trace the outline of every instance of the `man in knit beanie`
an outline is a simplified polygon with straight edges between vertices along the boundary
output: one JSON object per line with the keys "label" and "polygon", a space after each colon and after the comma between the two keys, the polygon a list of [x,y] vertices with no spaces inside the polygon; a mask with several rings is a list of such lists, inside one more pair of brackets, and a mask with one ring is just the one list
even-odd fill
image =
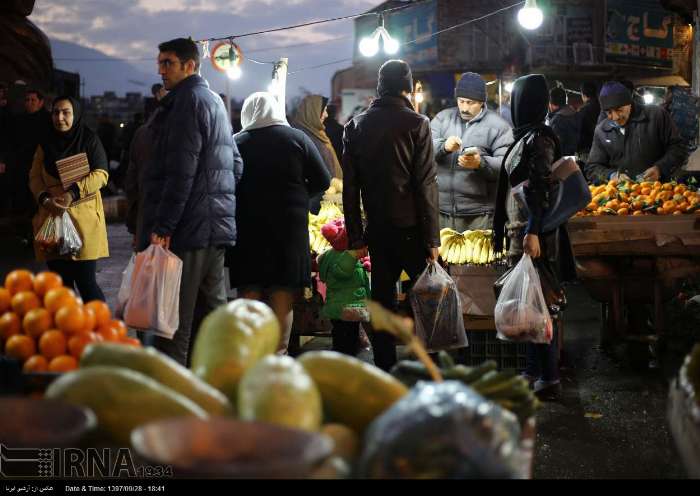
{"label": "man in knit beanie", "polygon": [[620,82],[611,81],[604,84],[599,95],[600,106],[607,116],[596,128],[586,171],[589,180],[601,182],[606,182],[610,179],[648,181],[668,180],[677,169],[684,165],[688,157],[688,150],[669,114],[661,107],[636,103],[629,89]]}
{"label": "man in knit beanie", "polygon": [[435,155],[438,166],[438,182],[440,197],[440,209],[441,227],[450,227],[461,232],[470,229],[490,229],[493,222],[493,208],[495,201],[496,184],[502,159],[513,140],[510,125],[497,113],[488,109],[485,103],[487,99],[486,83],[480,75],[472,72],[465,72],[460,78],[455,89],[456,106],[442,111],[433,119],[431,126]]}
{"label": "man in knit beanie", "polygon": [[[409,98],[413,85],[410,67],[401,60],[389,60],[379,70],[377,91],[379,98],[373,101],[367,111],[351,119],[345,126],[343,161],[343,198],[346,228],[350,249],[358,250],[358,258],[364,257],[368,249],[372,259],[372,298],[388,309],[396,309],[396,283],[404,269],[414,282],[425,269],[428,262],[437,261],[440,243],[436,173],[429,119],[415,112]],[[375,364],[384,370],[389,371],[397,361],[395,340],[386,332],[371,332],[370,336]],[[361,202],[366,214],[366,226],[362,219]]]}

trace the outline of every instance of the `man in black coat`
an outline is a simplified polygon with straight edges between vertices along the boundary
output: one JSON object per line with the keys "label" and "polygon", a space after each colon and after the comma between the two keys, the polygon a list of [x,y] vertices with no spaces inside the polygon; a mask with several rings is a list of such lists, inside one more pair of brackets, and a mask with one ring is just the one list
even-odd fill
{"label": "man in black coat", "polygon": [[[411,69],[404,61],[390,60],[379,69],[378,98],[373,101],[368,110],[355,117],[345,126],[343,162],[344,183],[343,196],[346,226],[350,247],[359,250],[361,257],[369,250],[372,260],[372,298],[387,308],[394,309],[396,305],[396,284],[403,269],[414,282],[426,267],[426,263],[436,261],[440,244],[437,175],[429,119],[415,112],[408,98],[413,88]],[[371,335],[375,364],[386,371],[396,363],[396,348],[392,335],[374,331]],[[363,226],[360,204],[361,200],[367,217],[367,227]]]}
{"label": "man in black coat", "polygon": [[594,82],[588,81],[582,84],[580,89],[583,102],[577,113],[579,121],[578,156],[583,162],[587,162],[588,157],[592,144],[595,130],[601,110],[598,100],[597,87]]}
{"label": "man in black coat", "polygon": [[142,226],[139,249],[143,250],[150,244],[157,244],[172,250],[183,262],[179,304],[179,327],[172,340],[157,337],[154,346],[184,365],[187,363],[192,321],[198,297],[205,314],[226,303],[224,275],[224,247],[235,245],[236,238],[235,209],[235,186],[242,173],[242,162],[233,138],[225,107],[218,95],[210,90],[206,81],[198,75],[200,62],[198,48],[192,40],[180,38],[160,44],[158,62],[164,86],[170,92],[161,102],[161,111],[156,114],[152,123],[156,140],[151,162],[144,168],[141,201]]}
{"label": "man in black coat", "polygon": [[326,133],[331,141],[333,147],[339,160],[341,159],[343,150],[343,141],[342,143],[344,127],[337,121],[337,106],[333,104],[329,104],[326,109],[328,115],[324,122],[325,129]]}
{"label": "man in black coat", "polygon": [[669,114],[661,107],[649,105],[641,105],[633,101],[633,96],[625,86],[618,82],[608,82],[602,87],[599,98],[601,108],[607,113],[607,118],[597,125],[586,171],[590,181],[606,182],[611,179],[655,181],[668,180],[673,172],[687,161],[688,151]]}
{"label": "man in black coat", "polygon": [[558,138],[560,143],[560,150],[563,156],[572,156],[576,154],[579,134],[579,121],[573,108],[569,106],[566,91],[562,88],[557,88],[550,89],[549,113],[547,119],[547,124],[551,127]]}

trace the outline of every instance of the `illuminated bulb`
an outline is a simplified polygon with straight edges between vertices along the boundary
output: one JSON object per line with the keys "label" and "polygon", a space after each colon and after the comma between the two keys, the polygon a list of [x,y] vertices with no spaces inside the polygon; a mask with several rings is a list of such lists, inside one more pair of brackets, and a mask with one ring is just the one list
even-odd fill
{"label": "illuminated bulb", "polygon": [[645,93],[643,96],[644,103],[648,105],[653,103],[654,101],[654,96],[650,93]]}
{"label": "illuminated bulb", "polygon": [[419,104],[423,103],[424,101],[424,94],[421,92],[415,94],[415,102]]}
{"label": "illuminated bulb", "polygon": [[514,82],[510,82],[505,84],[504,89],[509,93],[511,93],[513,90],[514,86]]}
{"label": "illuminated bulb", "polygon": [[384,33],[384,50],[386,54],[392,55],[396,54],[399,50],[400,46],[399,42],[393,38],[385,31]]}
{"label": "illuminated bulb", "polygon": [[378,53],[379,49],[378,37],[375,34],[371,37],[366,37],[362,39],[359,45],[359,50],[362,55],[366,57],[373,57]]}
{"label": "illuminated bulb", "polygon": [[232,80],[236,80],[240,79],[242,75],[242,71],[240,67],[237,65],[232,65],[232,66],[228,68],[226,72],[228,77]]}
{"label": "illuminated bulb", "polygon": [[536,0],[526,0],[525,5],[518,13],[518,21],[523,28],[530,30],[534,30],[538,28],[542,25],[544,18],[542,11],[537,7]]}

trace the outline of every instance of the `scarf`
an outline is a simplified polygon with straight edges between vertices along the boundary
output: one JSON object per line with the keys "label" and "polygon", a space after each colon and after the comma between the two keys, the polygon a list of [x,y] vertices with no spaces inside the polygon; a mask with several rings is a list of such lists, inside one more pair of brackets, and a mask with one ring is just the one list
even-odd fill
{"label": "scarf", "polygon": [[73,109],[73,122],[71,128],[66,132],[61,132],[53,128],[44,138],[40,144],[44,153],[44,166],[47,173],[54,177],[59,178],[56,161],[81,153],[86,153],[91,171],[98,169],[108,170],[108,163],[106,153],[97,135],[85,125],[82,119],[82,111],[80,103],[71,96],[58,96],[53,102],[54,107],[58,101],[69,101]]}
{"label": "scarf", "polygon": [[241,112],[241,122],[242,128],[239,134],[243,132],[278,125],[285,126],[289,126],[285,116],[281,115],[277,100],[271,93],[265,92],[256,92],[247,97],[243,105]]}
{"label": "scarf", "polygon": [[325,131],[325,127],[321,119],[324,110],[328,101],[328,99],[318,95],[309,95],[304,98],[296,112],[295,120],[295,124],[310,134],[321,142],[329,152],[321,155],[330,157],[332,163],[327,165],[332,176],[342,178],[342,170],[331,141]]}

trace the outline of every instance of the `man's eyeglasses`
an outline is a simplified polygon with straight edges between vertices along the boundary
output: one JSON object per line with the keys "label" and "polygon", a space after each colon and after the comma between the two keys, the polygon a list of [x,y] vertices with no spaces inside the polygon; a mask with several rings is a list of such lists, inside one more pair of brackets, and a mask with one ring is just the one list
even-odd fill
{"label": "man's eyeglasses", "polygon": [[171,66],[180,61],[168,59],[163,59],[165,60],[159,60],[158,59],[157,64],[159,68],[169,69]]}

